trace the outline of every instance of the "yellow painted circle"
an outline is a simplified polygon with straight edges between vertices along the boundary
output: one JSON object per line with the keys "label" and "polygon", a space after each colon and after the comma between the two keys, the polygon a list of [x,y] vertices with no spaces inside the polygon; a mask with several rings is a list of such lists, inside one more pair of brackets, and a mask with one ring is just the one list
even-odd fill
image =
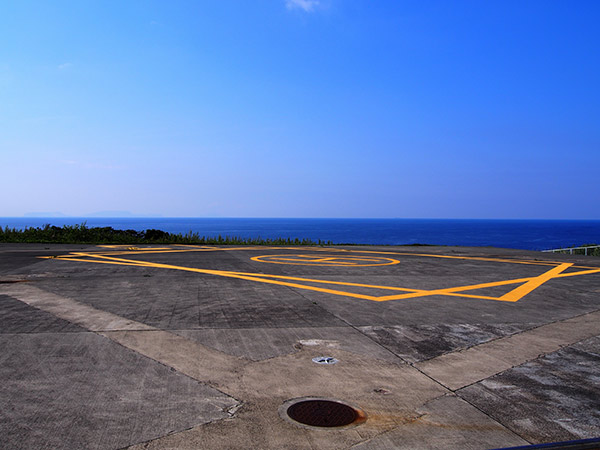
{"label": "yellow painted circle", "polygon": [[252,257],[252,261],[277,264],[303,265],[320,266],[356,267],[392,265],[400,263],[396,259],[370,256],[321,255],[285,254],[283,255],[265,255]]}

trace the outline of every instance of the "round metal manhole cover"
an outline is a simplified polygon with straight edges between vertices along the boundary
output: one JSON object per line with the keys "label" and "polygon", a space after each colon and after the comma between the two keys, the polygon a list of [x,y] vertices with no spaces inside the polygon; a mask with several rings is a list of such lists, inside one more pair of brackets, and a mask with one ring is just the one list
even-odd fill
{"label": "round metal manhole cover", "polygon": [[294,402],[285,409],[285,414],[294,421],[304,425],[312,427],[327,428],[341,427],[364,422],[367,418],[363,412],[343,403],[325,399],[307,399]]}

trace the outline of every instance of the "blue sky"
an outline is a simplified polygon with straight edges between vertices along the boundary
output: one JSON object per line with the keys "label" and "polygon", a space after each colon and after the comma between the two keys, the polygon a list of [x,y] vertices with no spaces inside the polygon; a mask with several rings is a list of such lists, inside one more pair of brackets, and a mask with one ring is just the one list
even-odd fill
{"label": "blue sky", "polygon": [[0,4],[0,178],[0,216],[19,216],[32,212],[59,212],[76,217],[98,211],[128,211],[134,214],[195,217],[347,217],[600,219],[600,26],[599,1],[380,1],[374,0],[104,1],[18,1]]}

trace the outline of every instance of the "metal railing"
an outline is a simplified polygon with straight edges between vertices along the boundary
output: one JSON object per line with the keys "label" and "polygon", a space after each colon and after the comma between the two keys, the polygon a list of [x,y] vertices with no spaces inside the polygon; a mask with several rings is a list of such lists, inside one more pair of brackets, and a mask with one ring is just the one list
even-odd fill
{"label": "metal railing", "polygon": [[561,253],[565,253],[574,254],[574,251],[579,250],[584,250],[583,254],[587,256],[588,254],[588,249],[595,249],[600,248],[600,245],[596,245],[592,246],[585,246],[575,247],[563,248],[555,249],[543,250],[543,252]]}

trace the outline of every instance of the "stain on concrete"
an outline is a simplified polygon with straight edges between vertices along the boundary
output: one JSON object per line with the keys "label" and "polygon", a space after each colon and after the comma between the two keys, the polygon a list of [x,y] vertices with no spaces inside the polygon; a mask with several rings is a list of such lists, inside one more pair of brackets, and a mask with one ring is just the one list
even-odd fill
{"label": "stain on concrete", "polygon": [[600,337],[594,337],[509,370],[458,391],[459,395],[531,442],[539,443],[598,437],[600,430],[600,375],[598,371],[600,364]]}
{"label": "stain on concrete", "polygon": [[427,360],[441,355],[484,343],[494,339],[510,335],[534,326],[534,324],[512,324],[445,324],[412,326],[408,325],[386,326],[368,326],[358,327],[361,331],[386,348],[404,360],[410,362],[417,362]]}

